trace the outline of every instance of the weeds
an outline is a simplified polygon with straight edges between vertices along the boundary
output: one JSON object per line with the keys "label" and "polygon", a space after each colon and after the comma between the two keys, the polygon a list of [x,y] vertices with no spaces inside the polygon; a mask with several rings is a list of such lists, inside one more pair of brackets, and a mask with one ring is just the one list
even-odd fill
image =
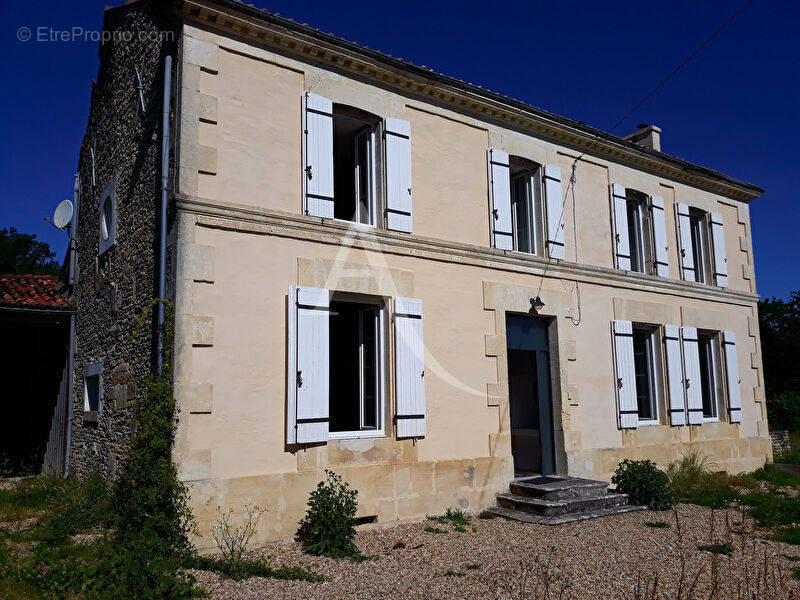
{"label": "weeds", "polygon": [[564,563],[557,561],[556,557],[556,548],[552,547],[549,552],[544,555],[538,555],[531,559],[524,559],[520,561],[515,569],[506,569],[501,578],[494,579],[488,582],[494,600],[566,600],[571,597],[570,590],[573,585],[571,580],[567,576]]}
{"label": "weeds", "polygon": [[697,550],[702,551],[709,552],[715,554],[723,555],[727,555],[731,554],[734,550],[730,543],[726,542],[722,543],[699,545],[697,546]]}
{"label": "weeds", "polygon": [[658,529],[665,529],[670,527],[671,526],[667,523],[662,521],[657,521],[653,522],[645,522],[644,525],[651,528]]}
{"label": "weeds", "polygon": [[439,528],[431,526],[426,526],[424,529],[425,532],[437,534],[446,534],[447,532],[446,530]]}
{"label": "weeds", "polygon": [[426,518],[444,525],[448,524],[448,523],[456,527],[460,527],[464,528],[470,524],[470,520],[469,516],[461,510],[448,508],[443,515],[433,516],[427,516]]}
{"label": "weeds", "polygon": [[240,559],[234,562],[220,558],[199,556],[195,556],[188,559],[185,563],[185,567],[216,572],[224,576],[237,581],[253,577],[261,577],[296,581],[319,582],[325,581],[325,577],[301,566],[290,566],[272,567],[267,559],[263,557],[248,559]]}
{"label": "weeds", "polygon": [[261,517],[266,511],[256,506],[248,504],[244,506],[248,517],[242,525],[234,526],[231,521],[233,509],[224,510],[218,506],[219,519],[212,529],[212,536],[219,549],[222,556],[221,560],[230,564],[231,568],[235,570],[237,566],[241,561],[248,545],[256,531]]}

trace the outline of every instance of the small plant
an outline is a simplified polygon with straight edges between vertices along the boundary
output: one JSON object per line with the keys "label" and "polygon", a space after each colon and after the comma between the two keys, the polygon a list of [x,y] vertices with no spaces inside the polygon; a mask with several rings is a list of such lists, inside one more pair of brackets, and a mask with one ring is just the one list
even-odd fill
{"label": "small plant", "polygon": [[340,476],[331,471],[326,470],[327,479],[319,483],[316,488],[310,493],[307,512],[299,527],[297,537],[308,554],[321,555],[333,558],[358,557],[360,553],[353,540],[356,534],[355,528],[357,507],[357,491],[352,489]]}
{"label": "small plant", "polygon": [[468,564],[463,567],[467,570],[477,570],[481,568],[481,565],[477,564]]}
{"label": "small plant", "polygon": [[241,561],[251,539],[256,532],[260,519],[266,511],[254,505],[246,504],[245,509],[247,517],[244,523],[239,526],[235,526],[231,523],[232,509],[225,511],[218,506],[218,512],[220,516],[217,522],[212,528],[212,536],[219,549],[222,556],[222,560],[230,564],[234,570]]}
{"label": "small plant", "polygon": [[667,523],[663,521],[656,521],[654,522],[644,522],[645,526],[656,529],[665,529],[670,527],[671,526]]}
{"label": "small plant", "polygon": [[462,572],[454,571],[451,569],[445,573],[445,576],[452,577],[464,577],[466,573]]}
{"label": "small plant", "polygon": [[430,526],[426,526],[424,529],[425,532],[437,534],[446,534],[447,532],[446,530],[436,527]]}
{"label": "small plant", "polygon": [[789,544],[796,545],[800,545],[800,527],[796,526],[792,527],[787,527],[779,529],[772,537],[773,540],[780,541]]}
{"label": "small plant", "polygon": [[731,544],[726,542],[722,542],[724,543],[719,543],[702,545],[698,545],[697,548],[700,552],[701,551],[709,552],[713,554],[723,555],[727,555],[731,554],[734,550]]}
{"label": "small plant", "polygon": [[618,491],[627,494],[631,503],[637,505],[646,505],[652,510],[668,510],[674,503],[673,495],[669,486],[669,479],[665,473],[656,467],[655,463],[651,460],[633,461],[625,459],[618,466],[612,478],[612,483],[616,485]]}
{"label": "small plant", "polygon": [[460,509],[456,509],[448,508],[443,515],[433,516],[427,516],[426,518],[437,522],[441,524],[451,524],[456,527],[461,527],[463,528],[470,525],[470,517]]}
{"label": "small plant", "polygon": [[237,581],[253,577],[261,577],[277,579],[314,582],[321,582],[325,580],[323,576],[301,566],[283,566],[276,568],[272,567],[267,559],[263,557],[259,557],[251,559],[241,559],[235,562],[219,558],[202,556],[195,556],[188,559],[185,563],[185,567],[216,572],[224,576]]}

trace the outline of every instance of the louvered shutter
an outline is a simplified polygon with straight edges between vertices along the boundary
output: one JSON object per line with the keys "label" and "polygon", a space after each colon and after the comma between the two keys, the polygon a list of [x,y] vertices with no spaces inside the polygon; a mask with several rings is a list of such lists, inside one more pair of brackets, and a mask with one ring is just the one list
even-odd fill
{"label": "louvered shutter", "polygon": [[710,214],[711,224],[711,231],[714,259],[714,273],[716,285],[722,287],[728,287],[728,276],[726,252],[722,214],[714,212]]}
{"label": "louvered shutter", "polygon": [[661,277],[669,278],[668,249],[664,204],[664,199],[660,196],[653,196],[651,199],[651,216],[653,224],[653,231],[655,270],[656,274]]}
{"label": "louvered shutter", "polygon": [[668,400],[670,423],[674,426],[682,426],[686,424],[686,416],[685,393],[680,335],[680,330],[678,326],[670,325],[664,325],[665,337],[665,349],[667,369],[668,391]]}
{"label": "louvered shutter", "polygon": [[394,302],[395,368],[396,392],[396,411],[395,418],[398,438],[423,437],[426,431],[425,420],[424,351],[422,313],[422,300],[397,297]]}
{"label": "louvered shutter", "polygon": [[491,213],[490,218],[493,246],[500,249],[513,250],[513,234],[511,200],[509,155],[502,151],[494,149],[488,149],[488,164],[489,187],[491,206]]}
{"label": "louvered shutter", "polygon": [[411,127],[408,121],[388,117],[385,122],[386,180],[387,193],[386,220],[386,225],[388,229],[410,233],[412,229],[412,178]]}
{"label": "louvered shutter", "polygon": [[632,325],[630,321],[617,320],[612,322],[612,330],[614,345],[614,350],[616,385],[619,419],[619,425],[620,429],[636,428],[638,424],[638,409],[636,389]]}
{"label": "louvered shutter", "polygon": [[688,205],[679,202],[675,203],[676,221],[678,231],[679,251],[679,258],[681,274],[682,279],[689,281],[696,281],[696,274],[692,248],[691,229]]}
{"label": "louvered shutter", "polygon": [[729,419],[731,423],[740,423],[742,413],[740,383],[734,332],[726,330],[723,334],[723,346],[725,357],[727,379]]}
{"label": "louvered shutter", "polygon": [[547,219],[547,246],[549,258],[564,259],[565,255],[561,174],[560,168],[552,165],[544,165],[544,185]]}
{"label": "louvered shutter", "polygon": [[305,163],[303,176],[306,214],[326,218],[334,218],[334,181],[333,158],[333,125],[332,102],[326,98],[307,92],[303,96],[304,141],[303,150]]}
{"label": "louvered shutter", "polygon": [[289,336],[287,386],[288,390],[287,415],[287,439],[289,444],[302,443],[327,442],[329,429],[329,309],[330,293],[327,289],[289,286]]}
{"label": "louvered shutter", "polygon": [[681,334],[683,355],[684,385],[686,389],[688,420],[690,425],[702,424],[703,418],[702,395],[698,340],[696,327],[682,327]]}
{"label": "louvered shutter", "polygon": [[613,235],[613,240],[615,264],[617,268],[628,271],[631,271],[631,258],[627,211],[626,188],[613,182],[610,186],[611,194],[611,204],[612,220],[614,228]]}

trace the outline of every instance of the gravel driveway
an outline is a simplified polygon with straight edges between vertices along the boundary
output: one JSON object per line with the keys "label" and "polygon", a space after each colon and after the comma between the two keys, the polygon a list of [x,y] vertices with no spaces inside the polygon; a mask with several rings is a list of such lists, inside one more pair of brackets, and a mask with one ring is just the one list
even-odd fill
{"label": "gravel driveway", "polygon": [[[359,564],[309,556],[293,543],[269,545],[257,552],[271,556],[275,565],[304,565],[327,577],[323,584],[258,578],[235,582],[207,572],[192,571],[212,599],[264,599],[269,598],[337,600],[347,598],[461,599],[474,598],[543,598],[545,581],[550,583],[550,598],[557,599],[561,587],[566,586],[562,599],[651,599],[649,592],[658,577],[656,598],[677,600],[680,586],[682,600],[714,597],[720,600],[754,597],[751,592],[757,588],[756,600],[800,599],[800,581],[791,578],[791,571],[800,564],[791,562],[786,556],[800,557],[800,547],[760,540],[752,531],[752,524],[737,511],[714,511],[714,543],[728,542],[735,550],[728,556],[697,550],[697,546],[711,543],[711,510],[695,506],[678,505],[679,525],[677,529],[675,512],[638,512],[554,527],[525,524],[498,519],[489,520],[473,519],[466,532],[455,532],[452,526],[425,521],[360,532],[356,542],[363,552],[377,558]],[[652,528],[645,522],[668,522],[669,528]],[[447,530],[445,534],[424,531],[431,526]]]}

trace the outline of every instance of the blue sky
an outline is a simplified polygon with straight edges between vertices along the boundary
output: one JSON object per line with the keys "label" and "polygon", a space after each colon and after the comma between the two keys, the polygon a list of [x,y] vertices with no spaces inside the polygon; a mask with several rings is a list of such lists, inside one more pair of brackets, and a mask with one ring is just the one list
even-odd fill
{"label": "blue sky", "polygon": [[[744,0],[617,2],[488,2],[446,1],[299,2],[286,0],[247,0],[257,5],[370,47],[607,130],[741,5]],[[662,126],[662,147],[665,151],[763,187],[768,191],[751,205],[758,291],[762,296],[784,296],[800,287],[800,245],[795,237],[799,218],[796,147],[800,140],[800,51],[795,43],[800,4],[795,0],[755,0],[730,26],[615,132],[628,133],[641,121]],[[0,227],[14,226],[47,242],[63,257],[66,236],[43,222],[60,200],[70,198],[78,151],[88,116],[90,83],[98,72],[97,43],[89,41],[55,42],[18,41],[19,27],[99,30],[106,0],[15,2],[0,3],[0,20],[5,26],[0,42],[4,65],[0,75],[0,136],[4,158],[0,163]]]}

